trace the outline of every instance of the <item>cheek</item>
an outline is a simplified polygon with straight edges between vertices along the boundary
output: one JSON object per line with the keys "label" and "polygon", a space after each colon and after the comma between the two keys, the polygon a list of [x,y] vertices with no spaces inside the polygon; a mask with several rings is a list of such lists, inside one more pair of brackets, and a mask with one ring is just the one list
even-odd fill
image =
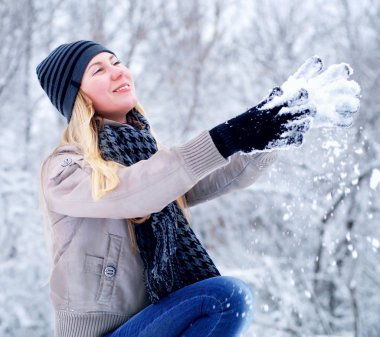
{"label": "cheek", "polygon": [[104,95],[106,88],[104,84],[100,81],[95,81],[91,83],[83,86],[82,89],[89,97],[93,103],[95,108],[97,108],[97,106],[102,105],[104,100]]}
{"label": "cheek", "polygon": [[91,94],[95,97],[97,97],[101,96],[100,93],[103,93],[104,95],[105,89],[105,85],[100,81],[99,81],[92,83],[92,85],[90,90]]}

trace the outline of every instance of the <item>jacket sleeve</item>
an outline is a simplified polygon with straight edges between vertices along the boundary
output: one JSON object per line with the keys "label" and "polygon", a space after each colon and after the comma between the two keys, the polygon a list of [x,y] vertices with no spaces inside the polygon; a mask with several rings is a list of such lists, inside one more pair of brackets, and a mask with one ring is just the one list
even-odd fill
{"label": "jacket sleeve", "polygon": [[121,167],[118,171],[120,182],[118,186],[99,200],[94,201],[91,192],[91,168],[83,159],[81,154],[71,152],[59,152],[51,157],[43,167],[42,176],[42,184],[44,196],[48,210],[59,214],[76,217],[111,218],[116,219],[142,217],[161,210],[168,204],[184,194],[201,179],[216,169],[226,164],[228,161],[222,157],[216,148],[208,132],[204,131],[196,138],[181,146],[160,150],[147,160],[143,160],[129,167]]}
{"label": "jacket sleeve", "polygon": [[230,157],[230,160],[228,164],[214,171],[201,180],[185,194],[186,198],[187,204],[190,207],[215,198],[232,191],[247,187],[254,183],[263,172],[274,162],[277,157],[276,152],[262,152],[264,153],[247,154],[237,153]]}

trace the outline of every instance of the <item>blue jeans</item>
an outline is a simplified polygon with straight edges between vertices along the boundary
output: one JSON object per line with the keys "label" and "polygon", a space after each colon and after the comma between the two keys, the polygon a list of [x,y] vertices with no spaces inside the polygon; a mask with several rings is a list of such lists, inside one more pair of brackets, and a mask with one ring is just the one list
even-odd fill
{"label": "blue jeans", "polygon": [[209,337],[227,337],[238,336],[248,324],[252,315],[253,294],[250,288],[243,282],[236,278],[220,276],[201,281],[178,290],[154,304],[150,305],[129,320],[113,332],[106,335],[105,337]]}

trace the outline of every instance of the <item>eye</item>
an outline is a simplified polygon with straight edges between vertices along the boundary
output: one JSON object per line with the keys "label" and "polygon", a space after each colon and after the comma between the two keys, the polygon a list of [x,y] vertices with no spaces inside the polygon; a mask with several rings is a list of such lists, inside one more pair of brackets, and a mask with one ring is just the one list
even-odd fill
{"label": "eye", "polygon": [[102,71],[102,68],[100,67],[98,68],[97,68],[93,71],[92,76],[93,76]]}
{"label": "eye", "polygon": [[118,60],[116,60],[111,64],[116,65],[122,64],[121,63],[121,61],[117,59]]}

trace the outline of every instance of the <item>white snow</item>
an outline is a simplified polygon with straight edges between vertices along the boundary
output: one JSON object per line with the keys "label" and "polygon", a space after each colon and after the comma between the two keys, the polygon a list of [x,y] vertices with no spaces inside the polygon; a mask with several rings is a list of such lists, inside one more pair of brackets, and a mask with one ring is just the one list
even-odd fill
{"label": "white snow", "polygon": [[346,240],[349,241],[351,241],[351,233],[349,232],[347,232],[346,236]]}
{"label": "white snow", "polygon": [[347,63],[334,64],[325,70],[323,70],[323,65],[321,60],[317,55],[308,59],[299,69],[294,75],[290,76],[287,80],[281,87],[283,94],[274,98],[274,99],[265,105],[265,108],[271,108],[285,101],[294,101],[301,89],[307,90],[308,96],[308,100],[299,100],[298,104],[301,106],[310,106],[316,108],[316,114],[312,121],[311,128],[334,127],[347,127],[352,125],[354,114],[359,110],[360,104],[359,96],[361,89],[357,82],[347,79],[353,74],[353,70]]}
{"label": "white snow", "polygon": [[375,190],[380,182],[380,170],[378,169],[374,169],[372,172],[370,180],[370,188],[374,190]]}

